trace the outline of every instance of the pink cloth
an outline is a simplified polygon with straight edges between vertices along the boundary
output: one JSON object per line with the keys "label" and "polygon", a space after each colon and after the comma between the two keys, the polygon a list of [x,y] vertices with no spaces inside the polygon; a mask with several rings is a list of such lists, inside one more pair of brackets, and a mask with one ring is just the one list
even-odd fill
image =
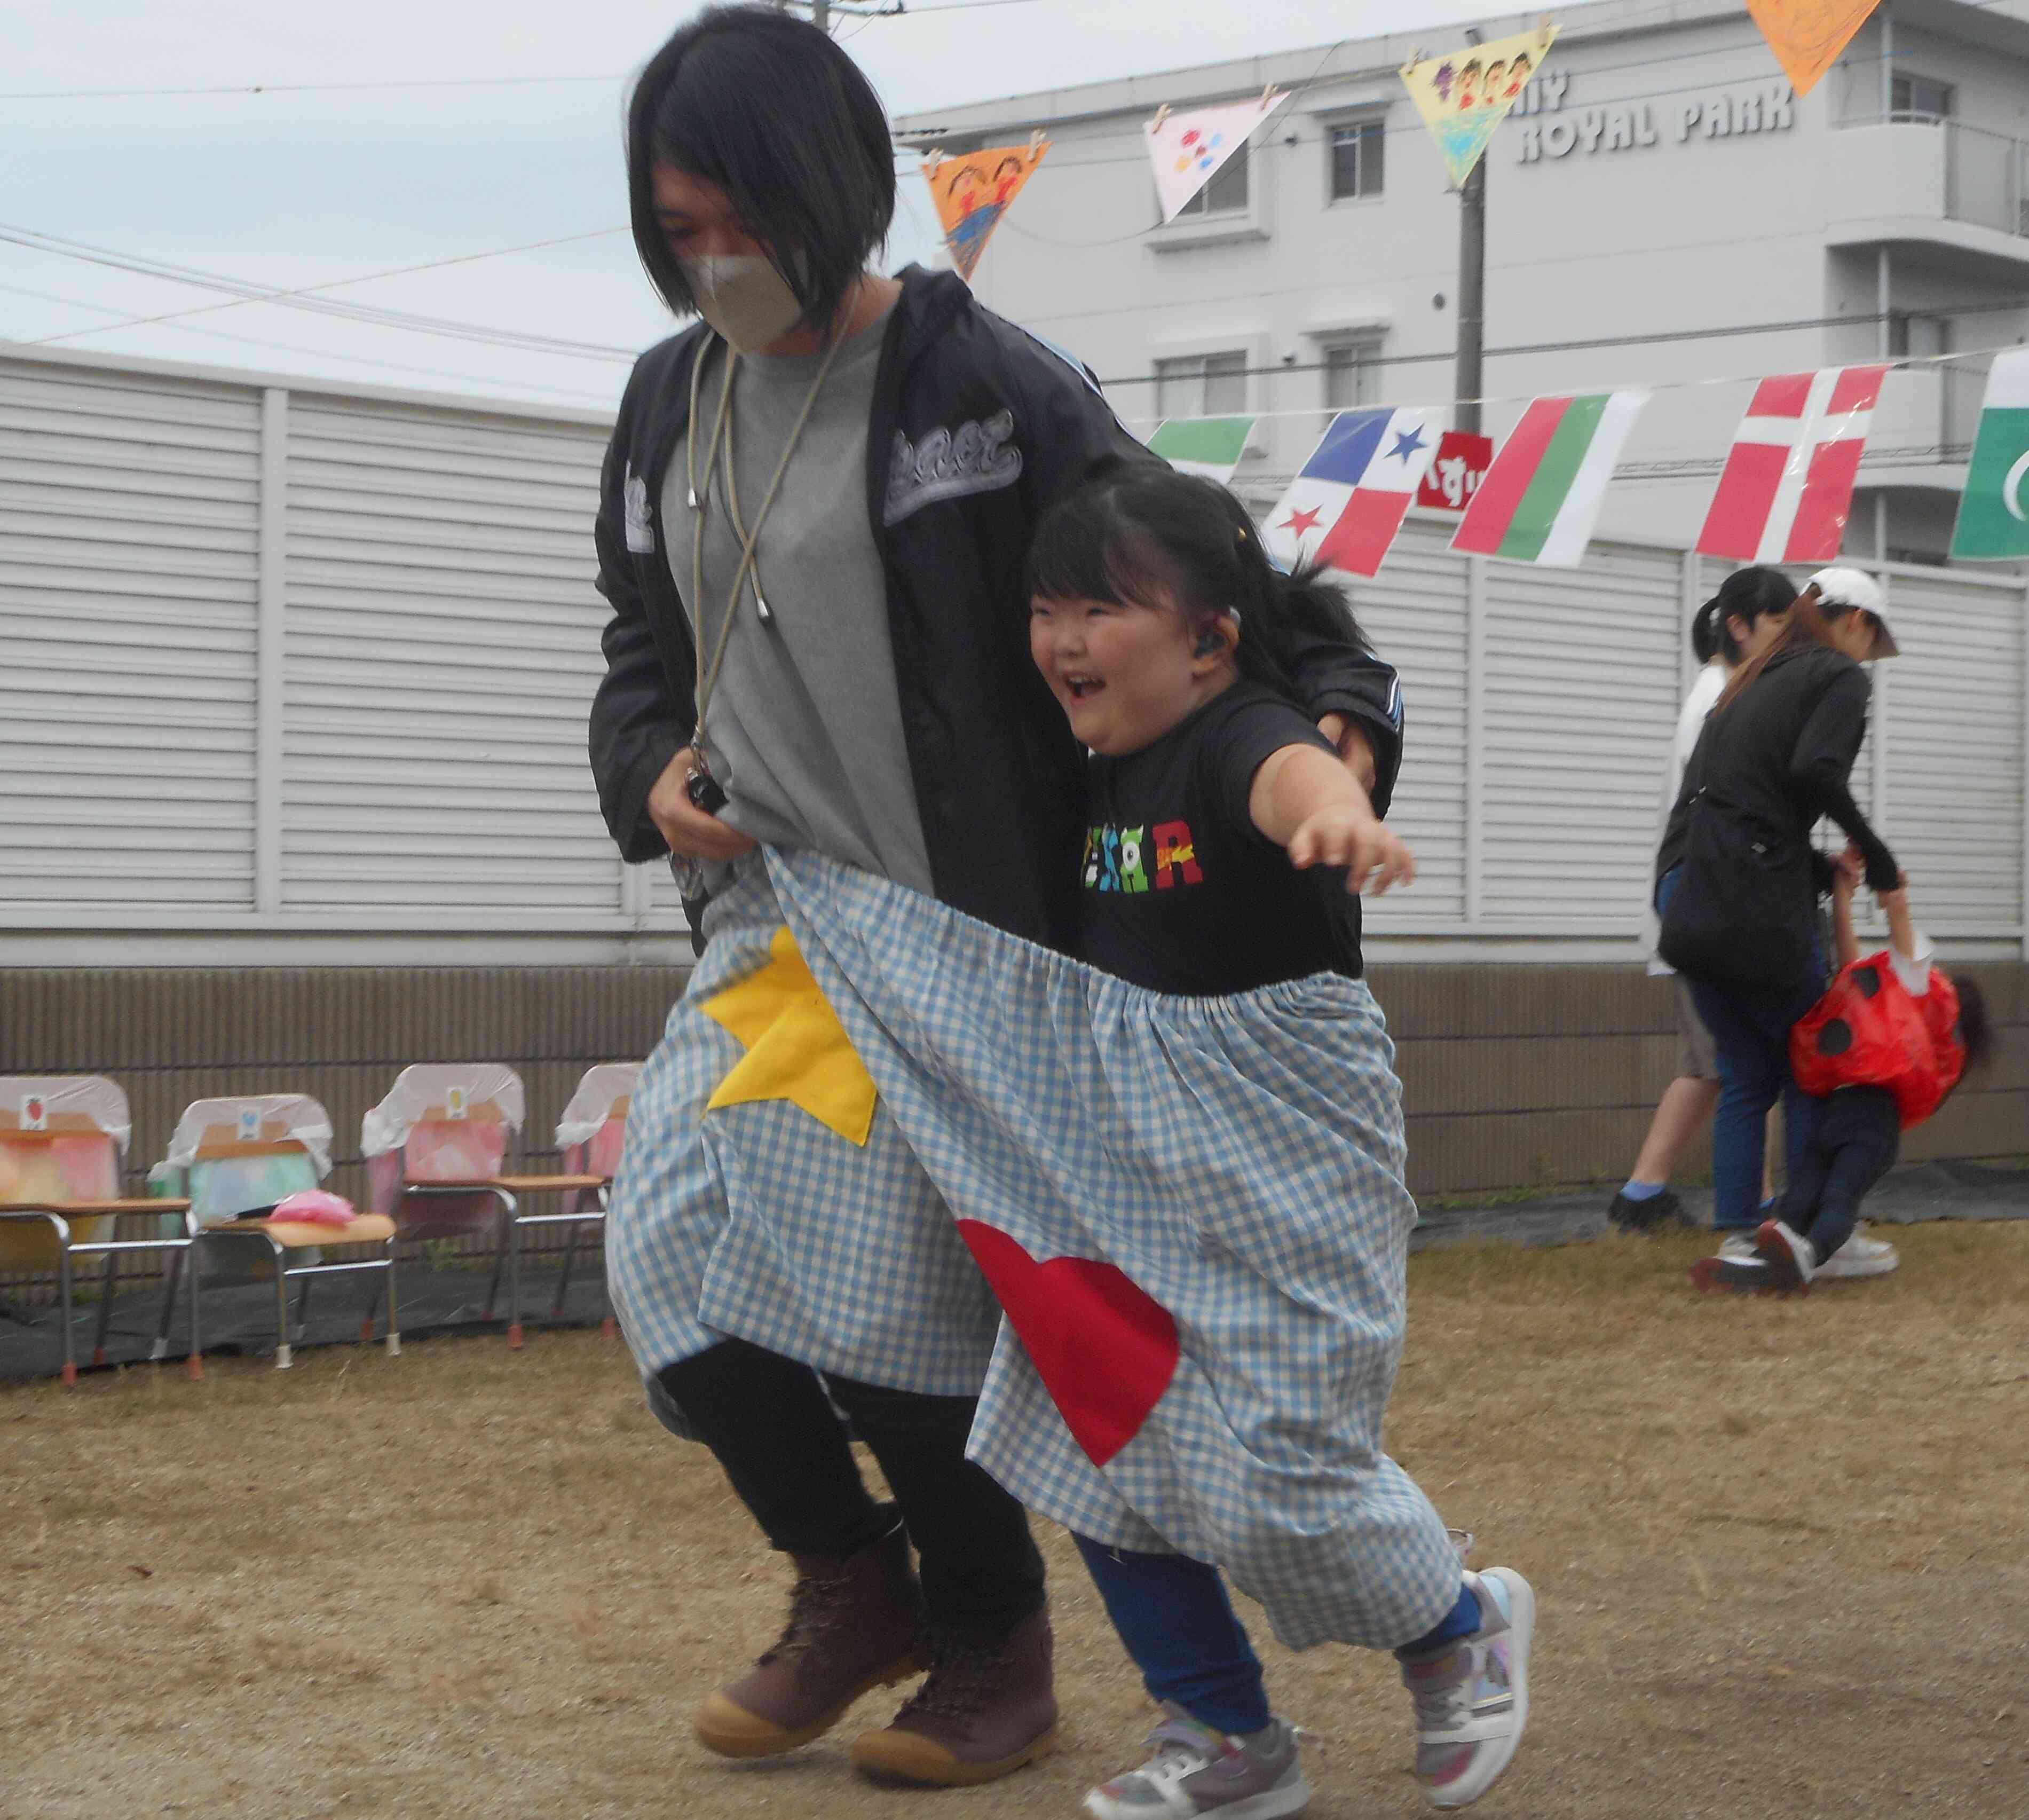
{"label": "pink cloth", "polygon": [[276,1220],[340,1227],[347,1226],[356,1216],[356,1211],[350,1202],[326,1190],[302,1190],[286,1197],[276,1205],[273,1216]]}

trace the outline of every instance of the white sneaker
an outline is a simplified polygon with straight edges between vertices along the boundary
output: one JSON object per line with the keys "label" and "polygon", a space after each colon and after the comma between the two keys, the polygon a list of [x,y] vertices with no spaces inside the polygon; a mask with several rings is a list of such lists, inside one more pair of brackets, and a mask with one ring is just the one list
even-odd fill
{"label": "white sneaker", "polygon": [[1095,1820],[1195,1820],[1205,1814],[1219,1820],[1281,1820],[1302,1812],[1314,1793],[1301,1766],[1299,1732],[1286,1722],[1277,1718],[1266,1733],[1244,1744],[1195,1721],[1178,1706],[1164,1703],[1165,1718],[1148,1740],[1154,1754],[1148,1762],[1088,1792],[1083,1807]]}
{"label": "white sneaker", "polygon": [[1734,1262],[1760,1262],[1760,1255],[1755,1248],[1753,1228],[1739,1230],[1723,1241],[1716,1254],[1719,1257]]}
{"label": "white sneaker", "polygon": [[1467,1576],[1482,1604],[1482,1626],[1478,1632],[1425,1657],[1401,1662],[1403,1681],[1414,1696],[1418,1733],[1415,1774],[1430,1803],[1441,1809],[1463,1808],[1486,1794],[1512,1760],[1527,1721],[1528,1673],[1535,1614],[1535,1596],[1528,1582],[1515,1570],[1498,1567]]}
{"label": "white sneaker", "polygon": [[1899,1255],[1894,1244],[1872,1237],[1864,1224],[1857,1224],[1852,1234],[1838,1251],[1816,1268],[1816,1276],[1829,1279],[1863,1278],[1889,1274],[1899,1268]]}

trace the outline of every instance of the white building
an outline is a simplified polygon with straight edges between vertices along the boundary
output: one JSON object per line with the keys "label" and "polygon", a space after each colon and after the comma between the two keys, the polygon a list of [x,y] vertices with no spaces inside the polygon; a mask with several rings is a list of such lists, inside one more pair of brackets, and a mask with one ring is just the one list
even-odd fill
{"label": "white building", "polygon": [[[1795,98],[1760,32],[1736,0],[1610,0],[1566,12],[1545,66],[1487,150],[1486,429],[1498,436],[1532,394],[1638,384],[1656,389],[1628,446],[1601,533],[1691,542],[1754,377],[1880,357],[1920,357],[2012,346],[2029,330],[2029,6],[1887,0],[1811,95]],[[1254,410],[1263,418],[1237,484],[1257,503],[1273,497],[1337,407],[1450,399],[1458,287],[1458,201],[1397,72],[1415,51],[1445,49],[1455,36],[1434,32],[1056,91],[903,120],[904,135],[956,151],[1046,132],[1052,150],[1000,225],[974,279],[989,303],[1081,355],[1144,433],[1161,416]],[[1984,373],[1978,358],[1897,370],[1886,383],[1848,537],[1853,553],[1935,562],[1946,548]],[[1178,109],[1259,95],[1270,83],[1293,97],[1185,215],[1159,226],[1141,128],[1163,103]],[[1530,14],[1486,22],[1488,39],[1534,27]]]}

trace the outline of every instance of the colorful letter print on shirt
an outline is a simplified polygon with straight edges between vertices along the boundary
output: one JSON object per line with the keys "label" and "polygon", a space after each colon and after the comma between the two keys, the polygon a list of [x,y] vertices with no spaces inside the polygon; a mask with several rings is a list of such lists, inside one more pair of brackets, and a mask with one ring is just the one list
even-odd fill
{"label": "colorful letter print on shirt", "polygon": [[1202,882],[1204,876],[1188,822],[1177,820],[1155,823],[1152,831],[1144,826],[1122,828],[1105,824],[1089,828],[1084,852],[1082,882],[1086,890],[1131,893],[1147,892],[1152,886],[1162,890]]}

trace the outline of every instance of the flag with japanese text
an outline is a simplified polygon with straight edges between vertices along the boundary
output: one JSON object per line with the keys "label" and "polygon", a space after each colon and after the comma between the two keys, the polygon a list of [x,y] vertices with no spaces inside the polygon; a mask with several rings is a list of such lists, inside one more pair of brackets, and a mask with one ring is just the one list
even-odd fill
{"label": "flag with japanese text", "polygon": [[1166,419],[1159,425],[1147,446],[1180,471],[1228,484],[1245,451],[1256,419],[1250,415]]}
{"label": "flag with japanese text", "polygon": [[1339,412],[1264,524],[1264,543],[1271,555],[1289,568],[1314,562],[1347,574],[1369,577],[1377,573],[1428,468],[1437,442],[1423,410],[1384,407]]}
{"label": "flag with japanese text", "polygon": [[1869,365],[1771,377],[1760,383],[1739,427],[1697,541],[1698,552],[1742,563],[1828,563],[1839,555],[1860,459],[1887,365]]}
{"label": "flag with japanese text", "polygon": [[1990,370],[1949,553],[1953,560],[2011,560],[2029,557],[2029,512],[2023,503],[2026,481],[2029,481],[2029,351],[2012,351],[1997,355]]}
{"label": "flag with japanese text", "polygon": [[1470,503],[1450,547],[1456,551],[1548,566],[1575,567],[1583,558],[1623,446],[1649,394],[1638,390],[1535,399],[1502,444]]}

